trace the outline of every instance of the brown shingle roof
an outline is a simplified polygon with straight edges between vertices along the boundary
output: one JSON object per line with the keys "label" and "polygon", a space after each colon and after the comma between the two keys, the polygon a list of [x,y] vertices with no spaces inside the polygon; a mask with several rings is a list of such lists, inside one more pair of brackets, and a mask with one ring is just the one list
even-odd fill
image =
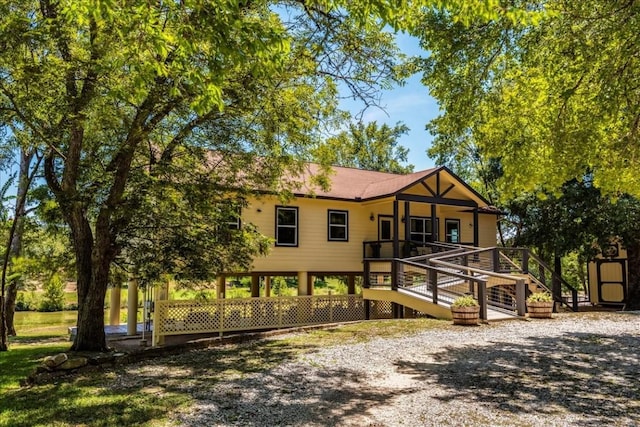
{"label": "brown shingle roof", "polygon": [[314,195],[318,197],[324,197],[351,200],[363,200],[391,195],[423,179],[437,170],[439,168],[434,168],[405,175],[382,172],[362,170],[353,168],[339,167],[333,166],[329,176],[331,184],[329,189],[325,190],[311,183],[311,176],[316,175],[320,172],[320,166],[316,164],[310,164],[305,167],[304,172],[295,180],[303,184],[293,193],[300,196],[307,195]]}

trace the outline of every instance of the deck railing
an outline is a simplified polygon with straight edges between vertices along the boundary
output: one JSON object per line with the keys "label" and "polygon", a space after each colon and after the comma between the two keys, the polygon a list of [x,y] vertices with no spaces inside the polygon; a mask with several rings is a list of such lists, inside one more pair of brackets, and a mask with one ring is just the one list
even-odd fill
{"label": "deck railing", "polygon": [[212,333],[222,333],[232,331],[260,330],[359,320],[365,319],[365,307],[362,297],[358,295],[328,295],[322,296],[274,297],[261,298],[219,299],[206,301],[192,300],[160,300],[155,302],[153,329],[153,342],[156,346],[162,337],[173,335]]}
{"label": "deck railing", "polygon": [[[567,282],[535,254],[526,248],[498,247],[475,249],[457,253],[449,252],[435,258],[433,263],[437,265],[443,261],[452,264],[473,266],[487,272],[492,272],[509,275],[514,274],[527,274],[533,283],[539,290],[551,293],[556,301],[568,307],[574,311],[578,311],[578,290]],[[557,292],[553,292],[553,282],[558,282],[560,288]]]}

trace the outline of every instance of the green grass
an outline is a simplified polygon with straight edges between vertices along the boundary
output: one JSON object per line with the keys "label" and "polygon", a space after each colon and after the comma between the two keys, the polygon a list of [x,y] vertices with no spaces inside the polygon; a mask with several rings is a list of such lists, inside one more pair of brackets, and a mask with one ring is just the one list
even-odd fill
{"label": "green grass", "polygon": [[[212,381],[229,376],[243,375],[271,368],[287,360],[310,353],[321,347],[366,341],[380,337],[393,337],[413,334],[423,330],[450,327],[450,322],[430,319],[384,320],[349,324],[329,329],[317,329],[304,333],[284,336],[280,339],[259,341],[247,344],[215,347],[205,352],[191,352],[147,362],[176,367],[177,372],[168,372],[161,381],[156,377],[143,375],[131,377],[125,366],[112,370],[87,372],[74,377],[57,380],[50,384],[36,385],[29,388],[19,388],[19,382],[32,372],[44,356],[68,350],[70,343],[67,339],[66,328],[75,322],[75,312],[49,313],[29,313],[20,313],[21,337],[11,337],[10,351],[0,355],[0,426],[74,426],[79,425],[102,426],[122,425],[161,426],[174,425],[172,414],[181,411],[188,411],[192,396],[183,389],[184,381],[202,381],[207,378]],[[131,378],[131,381],[120,381],[122,377]]]}

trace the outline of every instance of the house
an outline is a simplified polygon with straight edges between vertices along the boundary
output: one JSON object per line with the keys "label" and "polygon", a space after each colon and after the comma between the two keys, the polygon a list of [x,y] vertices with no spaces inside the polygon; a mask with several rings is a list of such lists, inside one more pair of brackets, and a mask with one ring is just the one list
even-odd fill
{"label": "house", "polygon": [[[239,217],[228,226],[237,229],[250,222],[263,234],[273,239],[273,246],[268,255],[254,259],[250,270],[224,272],[217,277],[218,298],[211,300],[169,300],[166,286],[154,291],[153,316],[153,344],[161,344],[164,337],[174,335],[268,329],[367,319],[374,317],[401,317],[418,313],[441,318],[451,318],[450,305],[459,295],[472,294],[479,302],[481,319],[492,320],[525,316],[526,293],[542,289],[547,290],[555,274],[543,261],[525,248],[496,248],[497,218],[502,213],[445,166],[404,175],[337,167],[333,168],[328,189],[312,184],[320,166],[309,164],[303,173],[295,177],[296,189],[285,204],[275,195],[267,194],[248,200]],[[314,295],[314,278],[319,276],[342,276],[348,278],[348,295]],[[227,278],[251,276],[251,298],[225,298]],[[271,278],[294,277],[298,287],[297,297],[274,297],[269,292]],[[357,295],[355,285],[357,276],[362,278],[363,290]],[[129,298],[130,319],[135,319],[134,298]],[[571,307],[577,310],[577,294],[572,290]],[[262,282],[265,290],[263,298],[259,289]],[[130,285],[132,295],[137,291]]]}
{"label": "house", "polygon": [[347,276],[352,291],[354,277],[364,275],[363,259],[367,257],[382,258],[406,257],[421,254],[427,243],[444,242],[479,247],[494,247],[496,242],[498,210],[490,206],[489,202],[445,166],[403,175],[341,167],[334,167],[330,176],[330,188],[323,189],[311,183],[311,176],[318,174],[319,166],[310,164],[298,180],[299,189],[294,191],[294,197],[284,205],[278,197],[268,195],[251,200],[240,216],[242,221],[254,224],[262,234],[273,238],[274,246],[266,257],[255,258],[251,271],[229,271],[217,279],[223,297],[226,276],[250,275],[253,279],[252,296],[258,296],[258,282],[274,276],[298,277],[298,295],[313,295],[314,276]]}

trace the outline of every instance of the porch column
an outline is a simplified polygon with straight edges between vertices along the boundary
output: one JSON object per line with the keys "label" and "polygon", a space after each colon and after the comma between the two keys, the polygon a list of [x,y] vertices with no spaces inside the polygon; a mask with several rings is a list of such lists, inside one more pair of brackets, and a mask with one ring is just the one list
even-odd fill
{"label": "porch column", "polygon": [[355,294],[355,275],[351,274],[350,273],[347,277],[347,292],[350,296],[351,295]]}
{"label": "porch column", "polygon": [[251,297],[255,297],[253,298],[259,297],[260,285],[259,287],[260,276],[255,274],[254,273],[251,277]]}
{"label": "porch column", "polygon": [[393,242],[393,257],[398,258],[400,254],[399,247],[399,204],[397,199],[393,201],[393,237],[394,235]]}
{"label": "porch column", "polygon": [[226,290],[226,279],[224,275],[218,275],[216,279],[216,284],[217,296],[220,300],[225,298]]}
{"label": "porch column", "polygon": [[138,284],[137,279],[131,279],[128,284],[128,288],[127,315],[127,336],[133,336],[137,334],[137,324],[138,302]]}
{"label": "porch column", "polygon": [[474,208],[473,211],[473,243],[474,247],[479,247],[479,225],[478,208]]}
{"label": "porch column", "polygon": [[436,213],[436,204],[431,204],[431,226],[432,228],[431,233],[432,239],[434,242],[439,240],[438,233],[438,227]]}
{"label": "porch column", "polygon": [[299,272],[297,273],[298,283],[298,294],[299,296],[303,296],[308,295],[308,276],[307,272]]}
{"label": "porch column", "polygon": [[266,276],[264,277],[265,287],[265,297],[270,297],[271,291],[271,276]]}
{"label": "porch column", "polygon": [[410,225],[410,202],[405,200],[404,205],[404,216],[405,220],[404,227],[404,238],[406,247],[405,252],[405,256],[411,256],[411,244],[409,243],[411,239],[410,232],[411,234]]}
{"label": "porch column", "polygon": [[120,313],[121,293],[121,289],[120,285],[116,285],[110,288],[110,314],[109,318],[110,320],[109,325],[116,326],[120,324]]}
{"label": "porch column", "polygon": [[153,315],[154,323],[154,331],[152,337],[152,346],[164,345],[165,341],[165,335],[159,336],[156,333],[155,325],[157,324],[158,320],[166,318],[166,312],[160,313],[158,306],[157,301],[162,300],[168,300],[169,296],[169,281],[168,281],[158,286],[155,292],[154,297],[154,317]]}

